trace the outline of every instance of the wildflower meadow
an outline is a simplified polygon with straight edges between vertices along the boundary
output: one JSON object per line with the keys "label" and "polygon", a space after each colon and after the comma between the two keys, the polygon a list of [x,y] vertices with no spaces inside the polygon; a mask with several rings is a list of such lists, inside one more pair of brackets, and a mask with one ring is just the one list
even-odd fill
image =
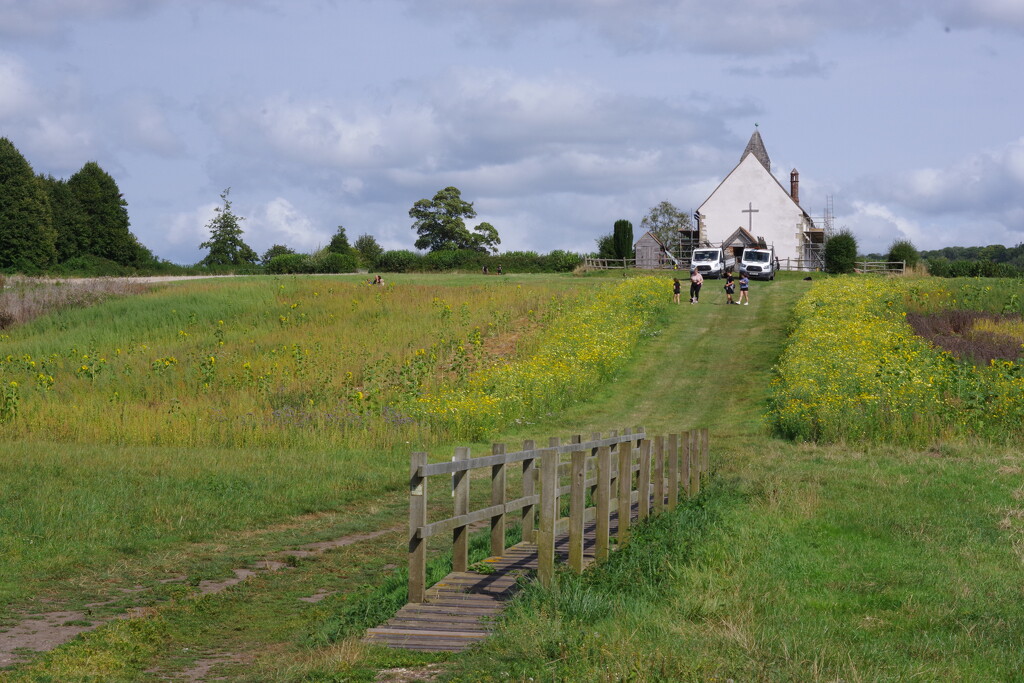
{"label": "wildflower meadow", "polygon": [[234,282],[201,282],[169,286],[149,293],[87,309],[65,310],[0,335],[0,440],[32,437],[65,442],[194,447],[364,447],[375,444],[427,443],[489,433],[519,419],[530,419],[586,396],[588,384],[606,379],[628,357],[662,295],[649,277],[612,284],[585,284],[586,296],[555,280],[523,281],[508,278],[464,286],[440,283],[373,286],[353,279],[265,278]]}
{"label": "wildflower meadow", "polygon": [[[995,359],[981,366],[958,358],[916,335],[906,320],[908,310],[931,313],[952,309],[983,310],[1014,314],[1020,300],[1021,283],[1007,280],[1001,287],[961,281],[944,282],[848,276],[821,281],[795,305],[793,335],[778,364],[775,391],[768,418],[776,433],[798,440],[854,442],[864,440],[921,445],[952,437],[1003,441],[1019,439],[1024,431],[1024,368],[1017,359]],[[1002,321],[980,320],[978,329],[1017,337],[1016,349],[1024,340],[1019,331],[1019,318]]]}

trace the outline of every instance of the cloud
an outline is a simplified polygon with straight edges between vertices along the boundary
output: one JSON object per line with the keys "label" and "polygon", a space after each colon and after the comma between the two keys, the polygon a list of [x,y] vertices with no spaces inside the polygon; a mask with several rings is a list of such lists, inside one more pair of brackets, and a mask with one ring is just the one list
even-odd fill
{"label": "cloud", "polygon": [[727,73],[739,76],[758,78],[827,78],[834,70],[836,66],[836,61],[822,62],[816,53],[808,53],[774,66],[762,66],[756,63],[748,63],[726,69]]}
{"label": "cloud", "polygon": [[605,194],[612,188],[642,185],[717,159],[717,143],[731,139],[720,116],[704,101],[696,98],[666,99],[615,94],[571,75],[527,79],[501,70],[457,69],[424,83],[400,87],[387,101],[369,102],[314,100],[280,96],[242,102],[232,100],[209,107],[204,114],[229,153],[236,156],[251,178],[262,173],[264,182],[286,182],[373,200],[399,192],[420,191],[452,184],[497,196],[558,191]]}
{"label": "cloud", "polygon": [[277,196],[256,209],[243,225],[245,242],[261,253],[274,244],[282,244],[301,252],[311,252],[327,244],[330,240],[333,233],[317,227],[312,219],[285,198]]}
{"label": "cloud", "polygon": [[950,28],[986,28],[998,31],[1024,32],[1024,4],[1017,0],[945,0],[938,5],[938,17]]}
{"label": "cloud", "polygon": [[461,40],[512,42],[551,26],[572,27],[579,35],[595,35],[621,52],[645,52],[659,50],[738,55],[761,55],[788,51],[820,41],[829,34],[874,32],[899,33],[923,21],[937,21],[947,26],[1024,33],[1024,5],[1018,0],[870,0],[862,3],[845,0],[665,0],[530,0],[402,0],[416,19],[456,29]]}
{"label": "cloud", "polygon": [[165,245],[173,247],[196,247],[211,236],[206,226],[215,215],[215,209],[221,205],[214,203],[206,203],[188,211],[175,213],[160,221],[164,228],[158,233]]}
{"label": "cloud", "polygon": [[532,0],[512,3],[501,0],[405,0],[411,13],[419,19],[451,26],[453,21],[469,22],[477,32],[504,40],[533,31],[539,26],[554,24],[572,25],[582,32],[595,34],[622,51],[674,50],[728,54],[758,54],[791,50],[794,45],[808,44],[830,29],[848,31],[883,30],[904,27],[926,15],[928,6],[925,0],[894,0],[872,3],[850,3],[845,0],[723,0],[716,2],[700,0]]}
{"label": "cloud", "polygon": [[0,0],[0,36],[36,38],[55,38],[69,26],[81,21],[118,16],[137,16],[146,13],[167,2],[169,0],[33,0],[27,3],[20,0]]}
{"label": "cloud", "polygon": [[36,108],[38,96],[31,82],[24,64],[21,60],[13,56],[0,53],[0,122],[8,120],[21,118]]}
{"label": "cloud", "polygon": [[883,178],[876,181],[875,193],[881,196],[927,214],[940,214],[952,212],[968,212],[994,215],[1017,212],[1024,208],[1024,136],[998,149],[984,150],[959,160],[945,167],[928,167],[911,170],[894,178]]}
{"label": "cloud", "polygon": [[132,148],[168,158],[180,157],[185,152],[185,144],[173,130],[166,113],[174,107],[166,99],[150,92],[142,91],[133,91],[120,96],[112,122],[118,134],[115,138],[120,138],[129,143]]}

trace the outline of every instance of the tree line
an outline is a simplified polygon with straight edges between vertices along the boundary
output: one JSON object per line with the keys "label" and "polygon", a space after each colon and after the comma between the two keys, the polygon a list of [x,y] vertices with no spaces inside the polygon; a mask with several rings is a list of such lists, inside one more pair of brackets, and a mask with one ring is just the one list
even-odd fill
{"label": "tree line", "polygon": [[156,258],[131,233],[127,204],[114,179],[95,162],[90,161],[68,179],[58,179],[50,175],[36,175],[28,162],[9,139],[0,137],[0,269],[32,274],[51,270],[59,266],[66,270],[88,269],[89,262],[106,261],[126,267],[139,268],[156,263]]}

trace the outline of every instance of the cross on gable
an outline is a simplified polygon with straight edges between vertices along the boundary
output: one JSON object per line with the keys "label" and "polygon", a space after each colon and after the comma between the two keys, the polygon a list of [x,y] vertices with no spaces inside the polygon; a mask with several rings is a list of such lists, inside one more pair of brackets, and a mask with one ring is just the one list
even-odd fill
{"label": "cross on gable", "polygon": [[748,231],[752,233],[752,214],[760,211],[752,208],[752,202],[748,202],[748,209],[742,210],[740,211],[744,213],[748,213]]}

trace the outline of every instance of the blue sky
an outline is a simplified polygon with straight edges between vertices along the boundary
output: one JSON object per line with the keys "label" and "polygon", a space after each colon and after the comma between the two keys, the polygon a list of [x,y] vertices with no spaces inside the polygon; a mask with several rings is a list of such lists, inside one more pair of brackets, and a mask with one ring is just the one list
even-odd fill
{"label": "blue sky", "polygon": [[737,163],[756,122],[782,184],[793,167],[800,171],[803,208],[818,216],[832,196],[836,226],[850,228],[864,252],[883,251],[895,239],[910,238],[918,248],[1024,243],[1024,96],[1017,85],[1024,60],[1024,2],[1016,0],[320,0],[0,0],[0,135],[11,139],[38,172],[66,178],[92,159],[115,177],[128,202],[133,232],[160,257],[179,263],[196,262],[221,190],[229,188],[248,243],[261,253],[277,242],[305,252],[327,243],[339,224],[354,238],[368,232],[387,248],[412,248],[411,205],[452,184],[501,235],[501,249],[589,251],[620,217],[638,224],[646,211],[664,199],[692,211]]}

